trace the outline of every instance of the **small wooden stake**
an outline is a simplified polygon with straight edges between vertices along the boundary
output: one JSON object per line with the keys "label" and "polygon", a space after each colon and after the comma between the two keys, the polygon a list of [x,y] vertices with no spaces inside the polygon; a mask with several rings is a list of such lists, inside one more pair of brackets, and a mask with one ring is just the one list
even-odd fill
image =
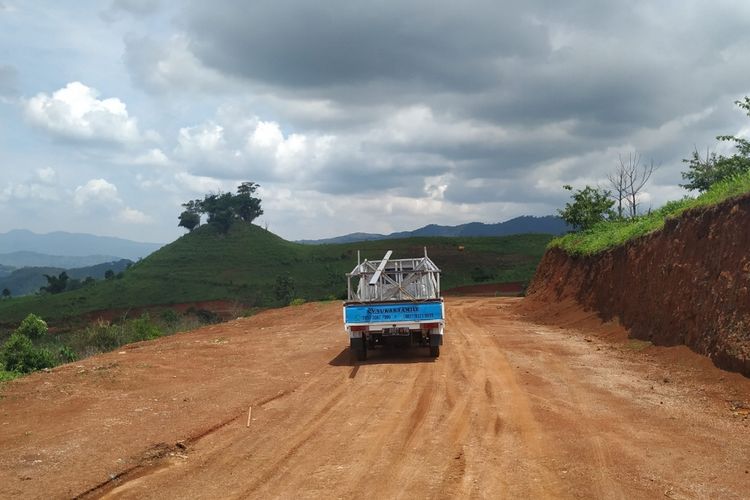
{"label": "small wooden stake", "polygon": [[252,407],[249,407],[247,421],[247,423],[246,427],[248,427],[250,426],[252,410]]}

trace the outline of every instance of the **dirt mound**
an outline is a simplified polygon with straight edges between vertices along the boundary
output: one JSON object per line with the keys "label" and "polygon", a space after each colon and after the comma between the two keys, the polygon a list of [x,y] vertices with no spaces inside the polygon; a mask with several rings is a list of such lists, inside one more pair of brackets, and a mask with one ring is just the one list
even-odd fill
{"label": "dirt mound", "polygon": [[604,322],[616,319],[635,337],[662,345],[686,345],[695,351],[710,357],[717,366],[750,376],[750,238],[750,196],[743,196],[709,208],[695,209],[667,222],[663,230],[598,255],[586,257],[572,256],[559,249],[551,249],[546,253],[528,290],[529,303],[541,315],[549,314],[547,309],[570,299],[586,311],[595,312]]}

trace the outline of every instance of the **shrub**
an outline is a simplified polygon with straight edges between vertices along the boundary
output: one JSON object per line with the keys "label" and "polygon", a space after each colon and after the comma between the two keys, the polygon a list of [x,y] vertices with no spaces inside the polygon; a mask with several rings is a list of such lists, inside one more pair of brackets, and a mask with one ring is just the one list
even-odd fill
{"label": "shrub", "polygon": [[199,309],[192,307],[190,307],[187,312],[196,316],[202,323],[206,323],[211,324],[220,322],[220,316],[212,311],[204,309]]}
{"label": "shrub", "polygon": [[38,339],[43,337],[48,332],[48,328],[47,324],[44,320],[32,313],[27,316],[20,324],[16,331],[17,332],[31,339]]}
{"label": "shrub", "polygon": [[136,341],[151,340],[160,337],[162,334],[158,327],[151,322],[148,314],[144,314],[139,318],[131,321],[126,325],[129,341]]}
{"label": "shrub", "polygon": [[57,351],[57,356],[61,363],[71,363],[77,360],[79,356],[75,352],[70,346],[64,345]]}
{"label": "shrub", "polygon": [[179,314],[172,309],[164,309],[160,314],[160,318],[163,323],[170,327],[176,325],[180,320]]}
{"label": "shrub", "polygon": [[122,327],[118,325],[113,325],[108,322],[100,321],[86,328],[81,334],[82,338],[81,343],[83,347],[90,346],[101,352],[109,351],[114,349],[125,343],[125,337]]}
{"label": "shrub", "polygon": [[306,302],[305,299],[301,298],[294,298],[290,303],[291,306],[298,306],[303,304]]}
{"label": "shrub", "polygon": [[48,350],[41,348],[36,348],[28,337],[16,331],[11,336],[2,349],[2,356],[3,362],[7,370],[23,373],[29,373],[37,370],[54,366],[54,359],[52,355]]}

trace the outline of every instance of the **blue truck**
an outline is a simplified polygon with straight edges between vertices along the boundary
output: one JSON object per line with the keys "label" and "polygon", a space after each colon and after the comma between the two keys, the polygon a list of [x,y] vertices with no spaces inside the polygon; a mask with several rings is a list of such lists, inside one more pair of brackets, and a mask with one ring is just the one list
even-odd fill
{"label": "blue truck", "polygon": [[445,317],[443,300],[440,296],[440,269],[428,258],[426,247],[422,258],[391,259],[393,251],[388,251],[381,260],[358,260],[358,264],[347,276],[348,297],[343,307],[344,325],[350,340],[350,348],[359,360],[366,360],[368,351],[383,346],[409,347],[420,346],[428,347],[430,356],[438,358],[443,340]]}

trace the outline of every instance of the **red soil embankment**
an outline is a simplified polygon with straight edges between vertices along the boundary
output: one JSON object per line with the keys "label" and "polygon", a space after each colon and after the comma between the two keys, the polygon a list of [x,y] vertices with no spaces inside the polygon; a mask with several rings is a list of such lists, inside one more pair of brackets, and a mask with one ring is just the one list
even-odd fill
{"label": "red soil embankment", "polygon": [[592,256],[572,256],[558,248],[548,249],[527,292],[530,309],[540,316],[549,316],[549,309],[559,308],[558,304],[572,301],[586,311],[594,311],[604,322],[616,319],[628,330],[631,336],[661,345],[686,345],[696,352],[710,357],[717,366],[750,376],[750,196],[742,196],[708,208],[693,209],[674,219],[668,220],[662,230],[640,238],[620,247]]}

